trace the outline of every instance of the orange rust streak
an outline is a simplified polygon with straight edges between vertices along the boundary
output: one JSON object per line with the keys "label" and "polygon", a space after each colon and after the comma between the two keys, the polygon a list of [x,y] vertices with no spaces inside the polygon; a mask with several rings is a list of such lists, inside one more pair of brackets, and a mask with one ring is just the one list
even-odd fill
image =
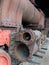
{"label": "orange rust streak", "polygon": [[[19,3],[18,3],[16,11],[14,17],[12,18],[12,22],[15,23],[17,22],[17,18],[19,21],[19,17],[20,13],[19,15],[19,9],[21,2],[21,0],[19,0]],[[19,24],[19,23],[18,22],[18,24]]]}
{"label": "orange rust streak", "polygon": [[14,0],[10,0],[8,8],[8,13],[12,5],[12,1]]}
{"label": "orange rust streak", "polygon": [[13,23],[15,23],[20,24],[19,20],[20,20],[22,16],[22,12],[20,15],[20,10],[19,9],[21,5],[22,1],[23,0],[19,0],[19,2],[17,8],[15,15],[12,19]]}

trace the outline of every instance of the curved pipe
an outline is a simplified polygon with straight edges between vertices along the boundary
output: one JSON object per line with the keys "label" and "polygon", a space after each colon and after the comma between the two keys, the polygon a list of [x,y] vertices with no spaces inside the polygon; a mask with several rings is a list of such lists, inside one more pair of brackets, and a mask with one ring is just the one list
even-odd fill
{"label": "curved pipe", "polygon": [[11,59],[8,53],[1,49],[0,50],[0,65],[11,65]]}
{"label": "curved pipe", "polygon": [[2,3],[2,25],[6,26],[10,26],[14,27],[12,26],[17,27],[17,25],[21,25],[22,23],[22,19],[29,22],[26,22],[32,24],[35,23],[39,23],[39,26],[40,24],[43,29],[44,25],[44,15],[37,10],[33,4],[30,4],[32,3],[28,0],[4,0]]}
{"label": "curved pipe", "polygon": [[23,18],[25,21],[29,21],[27,22],[32,24],[35,23],[39,23],[37,24],[41,25],[41,27],[44,27],[44,19],[45,21],[43,13],[41,10],[37,10],[34,6],[35,5],[31,4],[28,0],[25,2],[25,8],[23,16]]}

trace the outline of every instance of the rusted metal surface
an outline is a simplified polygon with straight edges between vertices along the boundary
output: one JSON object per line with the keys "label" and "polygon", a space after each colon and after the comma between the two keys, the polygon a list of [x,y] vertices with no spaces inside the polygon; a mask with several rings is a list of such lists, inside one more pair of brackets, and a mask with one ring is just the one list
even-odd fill
{"label": "rusted metal surface", "polygon": [[18,65],[49,65],[49,38],[47,38],[47,41],[43,44],[41,49],[36,53],[35,53],[33,57],[32,55],[32,60],[31,58],[29,62],[27,61],[21,63]]}
{"label": "rusted metal surface", "polygon": [[[14,33],[18,33],[18,30],[20,29],[16,28],[7,28],[3,27],[5,28],[1,27],[0,30],[0,46],[4,46],[6,44],[9,48],[11,40],[11,35]],[[16,34],[13,35],[16,36]],[[15,37],[15,39],[16,39],[16,38]]]}
{"label": "rusted metal surface", "polygon": [[40,31],[36,30],[32,31],[35,33],[36,37],[36,42],[39,50],[41,48],[42,44],[41,45],[42,40],[41,42],[41,37],[42,33]]}
{"label": "rusted metal surface", "polygon": [[[30,57],[31,59],[33,54],[34,56],[34,52],[35,53],[40,49],[41,49],[42,44],[42,40],[45,38],[40,31],[36,30],[28,29],[24,29],[22,23],[22,18],[24,20],[23,23],[24,21],[31,25],[34,24],[32,25],[37,24],[38,24],[38,28],[42,28],[40,29],[44,28],[44,26],[45,18],[43,13],[40,8],[39,10],[32,4],[31,3],[29,0],[3,0],[0,7],[1,9],[0,25],[0,46],[6,44],[7,45],[9,49],[8,48],[8,52],[12,58],[16,59],[14,60],[19,59],[17,60],[22,62],[25,61],[29,61]],[[5,60],[5,63],[8,63],[3,65],[11,65],[11,61],[9,57],[8,56],[7,54],[6,56],[6,52],[2,51],[0,53],[1,55],[0,56],[4,55],[5,58],[2,58],[1,62],[2,64],[2,60]],[[34,4],[34,0],[32,0],[33,2]],[[7,59],[8,60],[5,59],[6,57]]]}
{"label": "rusted metal surface", "polygon": [[41,39],[42,41],[46,41],[47,33],[47,32],[48,31],[44,30],[40,32],[42,33]]}
{"label": "rusted metal surface", "polygon": [[4,65],[2,64],[7,65],[11,65],[11,59],[7,52],[3,51],[5,50],[0,49],[0,65]]}
{"label": "rusted metal surface", "polygon": [[[19,61],[23,62],[23,61],[28,61],[32,56],[35,52],[34,51],[35,49],[34,49],[34,44],[30,45],[30,46],[27,46],[23,44],[21,44],[15,47],[15,56]],[[25,48],[27,48],[25,49]],[[27,54],[25,55],[25,54]],[[22,46],[23,46],[23,47]],[[25,46],[26,46],[26,47]],[[22,48],[21,48],[22,47]],[[28,49],[28,50],[27,49]],[[37,51],[37,50],[36,50]],[[20,53],[19,53],[20,52]]]}
{"label": "rusted metal surface", "polygon": [[46,18],[45,21],[45,29],[47,32],[47,37],[49,37],[49,18]]}
{"label": "rusted metal surface", "polygon": [[[34,43],[36,37],[34,33],[31,29],[23,29],[25,30],[21,30],[18,34],[19,38],[19,40],[17,40],[17,37],[16,38],[17,41],[21,41],[23,43],[27,45],[32,45],[30,44]],[[17,34],[15,35],[17,36]]]}
{"label": "rusted metal surface", "polygon": [[[23,61],[26,61],[29,60],[32,57],[33,54],[38,51],[41,47],[42,46],[42,43],[41,43],[41,32],[37,30],[34,31],[34,30],[32,30],[31,29],[29,30],[29,29],[24,29],[20,31],[18,33],[15,32],[15,33],[12,34],[12,36],[11,36],[11,44],[9,49],[9,52],[12,57],[18,59],[20,61],[23,62]],[[27,34],[27,38],[24,39],[23,34],[26,33],[26,32],[29,33],[29,35]],[[28,36],[30,37],[30,34],[32,37],[31,37],[32,40],[31,41],[30,40],[28,41]],[[33,33],[35,34],[33,35]],[[27,41],[25,39],[27,39]],[[34,35],[36,35],[34,36]],[[20,38],[22,38],[20,39]],[[29,38],[30,39],[30,38]],[[23,40],[22,39],[23,39]],[[24,41],[23,40],[24,40]],[[31,42],[31,43],[30,43]]]}
{"label": "rusted metal surface", "polygon": [[49,28],[49,18],[46,18],[46,28]]}
{"label": "rusted metal surface", "polygon": [[[23,0],[16,0],[10,1],[12,0],[5,0],[7,1],[4,0],[2,3],[1,9],[2,8],[1,21],[1,26],[5,26],[14,27],[21,26],[22,20],[22,19],[28,21],[28,23],[32,23],[30,24],[35,23],[39,23],[39,26],[40,24],[43,29],[44,26],[44,19],[45,21],[44,16],[39,12],[41,11],[39,11],[34,7],[35,6],[31,4],[29,0],[26,1],[26,0],[21,1]],[[22,3],[23,3],[23,4],[22,5]]]}
{"label": "rusted metal surface", "polygon": [[[24,30],[17,33],[17,32],[15,32],[11,35],[11,44],[9,48],[9,52],[12,57],[15,58],[22,62],[22,61],[25,61],[28,60],[32,56],[32,54],[34,54],[34,50],[33,49],[34,49],[34,45],[36,44],[34,42],[35,42],[35,36],[34,36],[35,34],[33,35],[33,33],[32,30],[26,30],[25,28]],[[31,40],[29,40],[29,41],[27,40],[27,41],[24,40],[24,41],[20,39],[20,38],[22,38],[23,39],[22,35],[23,36],[23,34],[20,33],[26,33],[26,32],[29,33],[29,38],[31,34]],[[28,37],[28,34],[27,34],[27,37]],[[21,57],[21,54],[22,54],[22,57]],[[19,53],[19,51],[21,52]],[[19,37],[21,37],[19,38]],[[25,52],[23,53],[23,52]],[[24,54],[24,53],[26,53]],[[20,35],[19,35],[20,34]],[[16,37],[17,36],[17,37]],[[27,38],[28,39],[28,38]],[[31,43],[30,42],[31,42]],[[20,55],[19,55],[20,54]]]}

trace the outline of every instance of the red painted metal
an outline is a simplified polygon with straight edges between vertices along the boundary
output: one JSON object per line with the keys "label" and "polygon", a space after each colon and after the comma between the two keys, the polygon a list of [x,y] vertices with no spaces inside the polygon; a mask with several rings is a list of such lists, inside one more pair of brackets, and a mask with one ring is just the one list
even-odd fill
{"label": "red painted metal", "polygon": [[0,46],[6,44],[9,46],[10,44],[10,35],[11,31],[9,30],[4,30],[0,29]]}
{"label": "red painted metal", "polygon": [[8,56],[8,52],[7,54],[4,50],[0,49],[0,65],[11,65],[11,60],[9,54]]}
{"label": "red painted metal", "polygon": [[6,58],[2,57],[0,57],[0,65],[3,65],[4,62],[4,65],[8,65],[7,62]]}

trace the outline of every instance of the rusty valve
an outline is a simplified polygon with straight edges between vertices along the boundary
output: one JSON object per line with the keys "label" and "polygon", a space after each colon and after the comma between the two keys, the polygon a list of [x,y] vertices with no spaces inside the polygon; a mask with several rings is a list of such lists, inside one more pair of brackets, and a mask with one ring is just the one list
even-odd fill
{"label": "rusty valve", "polygon": [[[35,40],[35,37],[36,39],[34,32],[30,29],[25,29],[21,30],[18,34],[16,32],[15,36],[13,35],[11,36],[12,40],[11,41],[11,45],[9,49],[9,52],[11,56],[17,59],[22,62],[23,61],[25,61],[32,57],[32,55],[34,48],[35,42],[34,44]],[[15,38],[16,36],[16,40]],[[15,39],[15,40],[14,41],[14,39]]]}
{"label": "rusty valve", "polygon": [[[41,48],[42,44],[41,44],[41,32],[37,30],[31,30],[31,29],[24,29],[20,31],[18,34],[16,33],[15,36],[12,38],[12,40],[11,40],[11,45],[9,49],[9,53],[10,53],[10,55],[14,58],[18,59],[19,61],[23,62],[23,61],[29,60],[32,57],[33,54],[39,50]],[[12,35],[13,36],[13,35]],[[15,39],[16,38],[16,39]],[[14,39],[15,39],[15,40]]]}
{"label": "rusty valve", "polygon": [[19,41],[21,41],[21,42],[26,44],[27,45],[31,45],[35,40],[35,36],[34,32],[30,29],[25,29],[21,31],[20,32],[19,37]]}
{"label": "rusty valve", "polygon": [[[21,31],[20,32],[19,37],[19,41],[20,41],[18,45],[16,45],[14,49],[15,49],[15,53],[14,51],[15,55],[15,59],[16,58],[20,61],[22,62],[23,61],[29,60],[35,52],[37,52],[38,49],[39,51],[40,42],[37,43],[36,41],[37,37],[39,39],[41,35],[41,34],[42,33],[38,31],[34,31],[30,29],[25,29]],[[37,33],[37,32],[40,34],[39,37]],[[36,33],[35,34],[35,32],[36,32]],[[18,36],[17,35],[17,37],[18,37]],[[17,39],[17,38],[16,37],[16,39]]]}

